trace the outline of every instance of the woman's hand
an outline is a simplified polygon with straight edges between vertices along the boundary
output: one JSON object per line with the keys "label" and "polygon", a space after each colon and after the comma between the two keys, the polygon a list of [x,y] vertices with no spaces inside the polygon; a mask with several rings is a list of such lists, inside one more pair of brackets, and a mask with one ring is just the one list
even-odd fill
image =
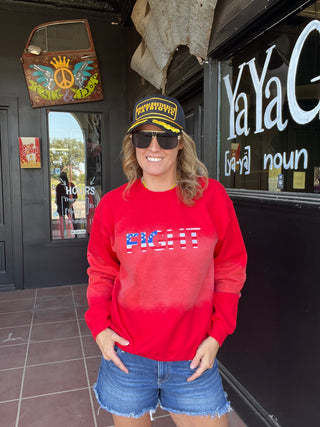
{"label": "woman's hand", "polygon": [[104,358],[109,361],[112,360],[115,365],[119,367],[123,372],[128,373],[128,370],[117,355],[114,349],[115,343],[119,343],[121,345],[125,346],[129,344],[129,341],[120,336],[109,327],[101,332],[96,336],[96,342]]}
{"label": "woman's hand", "polygon": [[198,368],[187,380],[189,382],[194,380],[202,375],[205,370],[212,368],[218,351],[220,346],[217,340],[210,336],[202,342],[198,348],[195,356],[191,362],[190,367],[192,369]]}

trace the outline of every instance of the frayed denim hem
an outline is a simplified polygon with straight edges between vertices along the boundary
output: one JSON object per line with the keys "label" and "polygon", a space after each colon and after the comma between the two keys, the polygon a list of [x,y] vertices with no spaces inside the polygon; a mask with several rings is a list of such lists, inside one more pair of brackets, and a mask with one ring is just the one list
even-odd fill
{"label": "frayed denim hem", "polygon": [[165,407],[160,404],[161,409],[176,414],[182,414],[192,416],[200,416],[202,417],[211,416],[211,418],[219,417],[219,418],[232,411],[232,409],[229,401],[227,401],[227,402],[223,407],[212,412],[208,411],[204,412],[190,412],[180,411]]}
{"label": "frayed denim hem", "polygon": [[101,401],[100,400],[99,395],[96,389],[96,384],[94,384],[93,389],[95,393],[96,397],[97,400],[100,406],[98,410],[97,415],[99,415],[99,412],[101,408],[112,414],[125,417],[134,418],[139,418],[149,412],[150,413],[150,417],[152,418],[152,414],[156,412],[157,406],[154,408],[147,408],[136,414],[137,413],[131,413],[127,414],[121,413],[103,405]]}

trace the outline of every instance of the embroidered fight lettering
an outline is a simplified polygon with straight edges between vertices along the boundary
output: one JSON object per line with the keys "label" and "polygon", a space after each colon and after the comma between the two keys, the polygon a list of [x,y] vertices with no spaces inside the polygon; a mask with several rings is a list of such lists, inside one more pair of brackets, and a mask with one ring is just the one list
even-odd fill
{"label": "embroidered fight lettering", "polygon": [[191,239],[192,246],[194,249],[198,248],[197,232],[195,232],[201,229],[199,228],[191,228],[186,230],[191,231],[191,233],[192,241]]}
{"label": "embroidered fight lettering", "polygon": [[137,233],[130,233],[126,235],[126,241],[127,253],[132,253],[132,251],[131,250],[134,245],[138,245],[138,241],[132,241],[132,238],[135,237],[139,237],[139,234]]}
{"label": "embroidered fight lettering", "polygon": [[145,253],[149,250],[159,251],[168,250],[184,250],[189,248],[196,249],[198,248],[198,232],[201,228],[181,228],[177,230],[168,229],[164,232],[160,230],[156,230],[149,233],[146,232],[126,233],[126,244],[127,254],[140,251]]}
{"label": "embroidered fight lettering", "polygon": [[147,243],[146,240],[146,234],[147,233],[143,232],[141,234],[141,248],[142,252],[146,252]]}
{"label": "embroidered fight lettering", "polygon": [[186,235],[183,228],[178,231],[180,231],[179,235],[180,237],[180,241],[181,249],[186,249]]}

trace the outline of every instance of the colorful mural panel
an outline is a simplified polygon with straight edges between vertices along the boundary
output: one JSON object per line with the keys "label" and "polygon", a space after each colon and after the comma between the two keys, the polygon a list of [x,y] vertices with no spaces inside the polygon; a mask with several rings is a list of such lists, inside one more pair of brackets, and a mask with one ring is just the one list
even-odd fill
{"label": "colorful mural panel", "polygon": [[[45,24],[34,29],[30,36],[25,50],[21,59],[23,66],[31,103],[33,108],[55,105],[79,103],[82,102],[98,101],[103,99],[103,94],[97,59],[94,48],[89,27],[87,21],[63,21]],[[75,27],[75,23],[82,24],[82,31],[87,31],[86,35],[88,42],[83,47],[80,43],[79,46],[66,42],[65,51],[56,51],[56,44],[53,38],[51,52],[50,45],[43,46],[40,35],[43,30],[47,30],[46,37],[46,44],[48,39],[47,32],[50,38],[50,30],[54,25],[55,29],[55,35],[60,31],[67,34],[66,29],[69,24],[69,33],[74,31],[73,39],[77,37],[77,33],[79,25]]]}

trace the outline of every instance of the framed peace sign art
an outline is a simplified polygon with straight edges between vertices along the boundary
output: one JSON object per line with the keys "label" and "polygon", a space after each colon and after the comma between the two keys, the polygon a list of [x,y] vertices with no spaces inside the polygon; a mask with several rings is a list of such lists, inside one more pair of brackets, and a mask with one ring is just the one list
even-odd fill
{"label": "framed peace sign art", "polygon": [[43,24],[34,28],[30,35],[21,58],[32,108],[73,103],[98,101],[103,99],[103,93],[97,58],[88,21],[84,19],[82,20],[56,21]]}

